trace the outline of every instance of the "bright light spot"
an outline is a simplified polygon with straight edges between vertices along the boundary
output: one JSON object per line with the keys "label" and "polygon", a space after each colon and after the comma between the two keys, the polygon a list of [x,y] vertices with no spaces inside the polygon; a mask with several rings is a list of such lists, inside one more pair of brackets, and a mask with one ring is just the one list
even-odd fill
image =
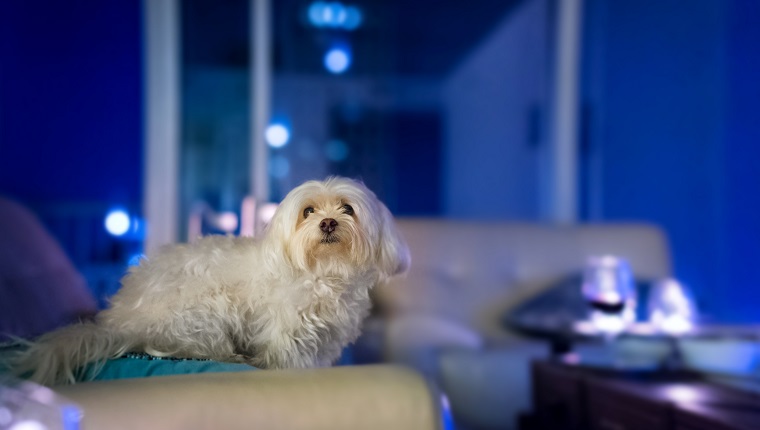
{"label": "bright light spot", "polygon": [[691,331],[693,328],[693,324],[687,316],[678,314],[665,315],[661,310],[655,310],[652,314],[650,318],[653,324],[659,328],[663,332],[674,335],[679,335]]}
{"label": "bright light spot", "polygon": [[307,14],[309,21],[314,27],[323,28],[341,29],[351,31],[359,27],[363,21],[363,17],[360,9],[355,6],[346,6],[340,2],[326,2],[318,1],[311,4],[307,10]]}
{"label": "bright light spot", "polygon": [[351,61],[350,53],[345,48],[332,48],[325,54],[324,61],[324,65],[329,72],[336,74],[340,74],[346,71],[350,67]]}
{"label": "bright light spot", "polygon": [[338,162],[343,161],[348,157],[349,149],[345,142],[336,139],[328,142],[325,149],[326,155],[329,160],[334,162]]}
{"label": "bright light spot", "polygon": [[285,177],[289,174],[290,168],[290,164],[288,159],[282,156],[273,156],[269,161],[269,172],[274,178],[281,179]]}
{"label": "bright light spot", "polygon": [[326,26],[332,26],[333,22],[333,8],[329,4],[325,4],[322,8],[320,12],[320,21],[321,25]]}
{"label": "bright light spot", "polygon": [[321,27],[324,25],[322,17],[322,11],[326,9],[326,4],[322,2],[315,2],[310,5],[308,10],[308,14],[309,20],[311,24],[317,27]]}
{"label": "bright light spot", "polygon": [[106,216],[105,221],[105,228],[112,236],[122,236],[130,229],[130,219],[128,213],[120,209],[110,211]]}
{"label": "bright light spot", "polygon": [[662,330],[668,333],[677,335],[686,333],[692,330],[693,326],[692,322],[682,316],[677,315],[673,315],[663,321],[661,325]]}
{"label": "bright light spot", "polygon": [[601,312],[593,312],[591,319],[593,324],[599,332],[615,335],[621,333],[626,327],[626,322],[622,316],[606,314]]}
{"label": "bright light spot", "polygon": [[667,386],[661,389],[666,397],[678,402],[693,402],[699,400],[703,397],[699,390],[693,387],[688,386],[684,385],[675,385],[671,386]]}
{"label": "bright light spot", "polygon": [[617,304],[623,301],[621,295],[616,291],[612,291],[608,289],[600,292],[598,296],[597,300],[603,303],[612,305]]}
{"label": "bright light spot", "polygon": [[273,217],[279,205],[275,203],[267,203],[260,208],[259,213],[260,221],[264,224],[268,224]]}
{"label": "bright light spot", "polygon": [[697,312],[692,299],[684,286],[674,279],[665,279],[656,283],[650,292],[649,309],[650,316],[649,317],[650,322],[663,332],[674,335],[679,335],[693,330],[693,322]]}
{"label": "bright light spot", "polygon": [[342,3],[337,2],[328,3],[324,9],[323,16],[326,24],[332,27],[341,27],[346,19],[346,10]]}
{"label": "bright light spot", "polygon": [[237,229],[238,223],[238,219],[237,215],[233,212],[222,212],[218,214],[217,213],[215,221],[216,225],[220,230],[230,233]]}
{"label": "bright light spot", "polygon": [[21,421],[9,427],[8,430],[47,430],[47,427],[41,423],[37,421],[25,420],[26,421]]}
{"label": "bright light spot", "polygon": [[265,130],[265,138],[267,142],[271,147],[275,148],[279,148],[287,144],[290,138],[290,132],[287,127],[281,124],[272,124]]}

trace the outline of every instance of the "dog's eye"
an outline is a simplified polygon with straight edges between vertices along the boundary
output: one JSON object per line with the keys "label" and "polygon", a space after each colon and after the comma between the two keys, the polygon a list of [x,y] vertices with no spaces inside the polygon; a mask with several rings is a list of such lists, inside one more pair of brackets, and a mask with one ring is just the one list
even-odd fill
{"label": "dog's eye", "polygon": [[347,204],[344,204],[342,208],[345,214],[349,215],[353,215],[354,214],[354,210],[352,206]]}
{"label": "dog's eye", "polygon": [[312,207],[308,207],[304,209],[303,214],[304,218],[307,218],[310,214],[314,213],[314,208]]}

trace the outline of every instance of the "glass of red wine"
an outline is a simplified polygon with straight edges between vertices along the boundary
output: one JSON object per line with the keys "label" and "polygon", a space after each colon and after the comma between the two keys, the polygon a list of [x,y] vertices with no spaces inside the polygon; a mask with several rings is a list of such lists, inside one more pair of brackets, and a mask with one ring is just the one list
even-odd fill
{"label": "glass of red wine", "polygon": [[635,321],[636,291],[631,270],[627,261],[619,257],[610,255],[588,257],[583,276],[582,293],[590,308],[590,320],[597,332],[601,333],[609,337],[613,337],[624,331],[629,325]]}

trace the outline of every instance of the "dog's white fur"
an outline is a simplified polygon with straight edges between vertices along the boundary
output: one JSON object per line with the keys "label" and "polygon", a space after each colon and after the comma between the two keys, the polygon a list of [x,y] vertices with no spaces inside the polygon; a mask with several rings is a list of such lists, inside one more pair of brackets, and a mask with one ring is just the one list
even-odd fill
{"label": "dog's white fur", "polygon": [[[16,373],[33,372],[31,379],[44,384],[74,383],[80,368],[89,363],[99,363],[130,351],[143,351],[153,355],[211,359],[230,362],[244,362],[260,368],[300,368],[330,365],[338,358],[343,348],[358,337],[361,323],[370,308],[369,289],[408,268],[410,261],[407,246],[397,232],[390,212],[363,184],[344,178],[330,178],[321,182],[309,181],[291,191],[281,203],[265,233],[260,239],[226,236],[208,236],[192,244],[171,246],[143,261],[123,278],[121,290],[113,297],[109,308],[99,313],[94,322],[70,326],[44,335],[16,360]],[[330,239],[320,228],[320,222],[330,217],[339,223]],[[304,209],[313,206],[314,212],[305,217]],[[354,214],[347,213],[346,203],[353,208]]]}

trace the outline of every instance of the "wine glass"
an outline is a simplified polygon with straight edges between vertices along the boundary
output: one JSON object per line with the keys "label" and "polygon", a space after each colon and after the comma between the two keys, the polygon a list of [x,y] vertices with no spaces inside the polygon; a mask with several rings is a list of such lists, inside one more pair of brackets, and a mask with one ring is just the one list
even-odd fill
{"label": "wine glass", "polygon": [[683,359],[679,344],[679,337],[693,330],[697,312],[692,295],[684,285],[672,278],[666,278],[657,281],[652,286],[649,293],[648,307],[649,321],[652,326],[665,337],[670,347],[669,353],[662,363],[663,369],[677,370],[683,368]]}
{"label": "wine glass", "polygon": [[683,284],[672,278],[665,278],[654,283],[649,293],[648,308],[649,322],[661,333],[674,336],[681,335],[692,330],[697,316],[697,310],[690,292]]}
{"label": "wine glass", "polygon": [[631,270],[628,262],[620,257],[609,255],[589,257],[584,271],[582,289],[583,296],[591,308],[590,320],[596,331],[605,334],[608,339],[616,336],[625,330],[629,325],[635,321],[636,293]]}

